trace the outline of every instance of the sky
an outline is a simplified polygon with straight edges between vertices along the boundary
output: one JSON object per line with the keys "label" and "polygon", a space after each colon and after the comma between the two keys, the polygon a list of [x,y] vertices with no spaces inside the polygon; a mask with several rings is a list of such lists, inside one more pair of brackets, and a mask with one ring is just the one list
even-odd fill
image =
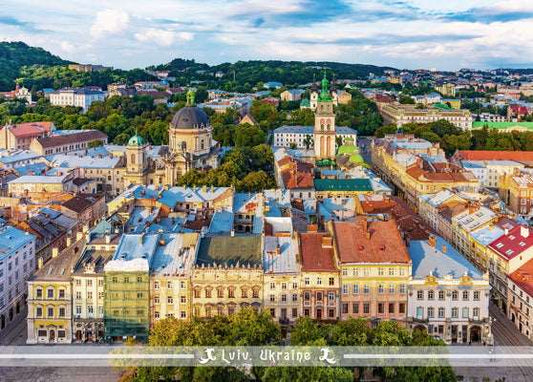
{"label": "sky", "polygon": [[97,63],[126,69],[164,63],[179,57],[214,64],[252,59],[257,60],[276,59],[306,61],[331,61],[370,64],[410,69],[420,68],[446,70],[465,68],[533,67],[533,0],[244,0],[51,0],[0,0],[0,41],[23,41],[32,46],[39,46],[63,58],[82,63]]}

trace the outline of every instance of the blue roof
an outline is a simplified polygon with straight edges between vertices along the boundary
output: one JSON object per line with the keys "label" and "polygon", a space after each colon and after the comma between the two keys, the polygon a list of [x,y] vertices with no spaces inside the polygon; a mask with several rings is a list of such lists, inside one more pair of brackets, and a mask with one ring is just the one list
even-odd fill
{"label": "blue roof", "polygon": [[234,215],[232,212],[224,210],[215,212],[212,218],[211,222],[209,226],[209,233],[214,234],[230,233],[233,228]]}
{"label": "blue roof", "polygon": [[[455,278],[460,278],[466,274],[475,279],[482,279],[483,273],[479,270],[462,255],[455,250],[453,246],[442,238],[437,235],[435,247],[430,246],[429,242],[425,240],[421,240],[411,241],[409,245],[409,254],[412,260],[412,266],[413,278],[418,279],[422,279],[431,274],[436,277],[441,278],[450,275]],[[443,246],[446,246],[446,254],[442,250]]]}
{"label": "blue roof", "polygon": [[296,258],[297,246],[294,240],[290,237],[286,237],[266,236],[264,239],[263,262],[263,268],[266,275],[280,273],[297,273],[299,269]]}
{"label": "blue roof", "polygon": [[35,240],[35,238],[33,235],[9,225],[6,225],[0,228],[0,259],[1,259],[15,251],[21,247]]}

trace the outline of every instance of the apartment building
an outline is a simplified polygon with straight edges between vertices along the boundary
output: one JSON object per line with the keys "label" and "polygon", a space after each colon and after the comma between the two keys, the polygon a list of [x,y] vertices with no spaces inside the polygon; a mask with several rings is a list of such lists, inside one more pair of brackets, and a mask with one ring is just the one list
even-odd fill
{"label": "apartment building", "polygon": [[380,113],[383,119],[386,124],[393,124],[399,127],[409,123],[415,123],[424,124],[444,120],[464,130],[468,130],[472,128],[473,119],[470,111],[466,110],[448,109],[435,107],[420,109],[413,105],[395,103],[381,104]]}

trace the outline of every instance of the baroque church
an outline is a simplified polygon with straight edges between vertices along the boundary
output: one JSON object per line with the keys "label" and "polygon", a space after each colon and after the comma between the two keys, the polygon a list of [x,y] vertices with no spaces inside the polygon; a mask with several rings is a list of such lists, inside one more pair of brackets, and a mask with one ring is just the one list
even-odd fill
{"label": "baroque church", "polygon": [[218,142],[212,139],[212,129],[207,114],[200,108],[195,105],[195,94],[190,90],[187,94],[187,105],[175,114],[169,126],[169,147],[162,147],[160,151],[156,153],[150,152],[151,147],[137,134],[130,138],[126,148],[126,169],[123,180],[126,185],[136,184],[175,185],[180,176],[192,169],[208,169],[218,167],[220,148]]}

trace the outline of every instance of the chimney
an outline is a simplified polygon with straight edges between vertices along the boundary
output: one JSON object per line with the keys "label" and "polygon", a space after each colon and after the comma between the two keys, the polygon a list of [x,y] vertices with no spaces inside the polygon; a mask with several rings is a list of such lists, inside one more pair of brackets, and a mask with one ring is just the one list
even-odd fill
{"label": "chimney", "polygon": [[59,249],[57,247],[53,247],[52,250],[52,258],[56,258],[57,257],[59,253]]}
{"label": "chimney", "polygon": [[38,260],[37,269],[41,269],[43,266],[43,259],[42,257],[38,257]]}
{"label": "chimney", "polygon": [[83,238],[83,232],[77,232],[76,235],[76,240],[79,241]]}
{"label": "chimney", "polygon": [[432,247],[435,248],[436,246],[436,238],[432,235],[431,235],[428,240],[428,244]]}
{"label": "chimney", "polygon": [[108,232],[105,236],[105,243],[108,244],[111,242],[111,236]]}
{"label": "chimney", "polygon": [[322,236],[322,246],[323,248],[332,247],[332,237],[328,236]]}
{"label": "chimney", "polygon": [[520,235],[524,238],[528,238],[530,233],[529,228],[525,226],[521,226],[520,229]]}

